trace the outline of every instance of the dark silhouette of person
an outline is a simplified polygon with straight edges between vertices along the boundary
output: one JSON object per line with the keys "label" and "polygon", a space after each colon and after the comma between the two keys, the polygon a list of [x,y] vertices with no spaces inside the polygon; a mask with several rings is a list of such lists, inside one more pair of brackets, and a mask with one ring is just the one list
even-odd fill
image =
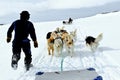
{"label": "dark silhouette of person", "polygon": [[13,22],[11,26],[9,28],[7,32],[7,43],[8,43],[11,41],[13,29],[15,33],[14,34],[14,38],[12,42],[12,52],[13,52],[11,65],[13,69],[17,69],[18,65],[18,61],[20,60],[21,55],[21,51],[22,49],[25,55],[24,62],[26,69],[26,70],[30,70],[28,69],[33,65],[31,64],[32,60],[32,56],[31,51],[30,40],[28,38],[30,34],[30,36],[34,44],[34,47],[37,48],[38,46],[38,44],[35,31],[34,24],[33,26],[32,22],[28,21],[30,17],[30,15],[28,11],[22,11],[20,14],[20,19],[17,20]]}

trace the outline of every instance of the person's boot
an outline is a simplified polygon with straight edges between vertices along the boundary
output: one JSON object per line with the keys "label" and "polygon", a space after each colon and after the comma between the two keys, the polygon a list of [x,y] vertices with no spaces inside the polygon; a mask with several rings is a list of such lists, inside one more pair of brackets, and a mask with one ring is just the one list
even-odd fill
{"label": "person's boot", "polygon": [[11,66],[15,71],[17,69],[18,65],[18,60],[16,55],[13,55],[12,58]]}
{"label": "person's boot", "polygon": [[33,64],[25,64],[26,71],[27,71],[31,68],[29,67],[33,67]]}
{"label": "person's boot", "polygon": [[31,62],[32,60],[31,55],[27,55],[24,60],[24,62],[26,70],[27,71],[31,68],[29,67],[33,67],[33,63],[32,65]]}

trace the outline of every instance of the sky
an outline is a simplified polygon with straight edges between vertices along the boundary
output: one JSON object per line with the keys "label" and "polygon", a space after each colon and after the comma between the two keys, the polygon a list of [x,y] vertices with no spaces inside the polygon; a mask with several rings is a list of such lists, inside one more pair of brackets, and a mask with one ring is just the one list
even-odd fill
{"label": "sky", "polygon": [[120,0],[34,0],[36,1],[30,0],[21,0],[15,1],[17,0],[10,0],[12,1],[8,0],[3,0],[1,1],[0,2],[0,11],[1,9],[0,17],[3,16],[14,13],[21,13],[19,12],[23,10],[27,9],[25,10],[35,11],[37,10],[38,11],[50,9],[63,9],[74,8],[89,7],[94,6],[103,5],[107,3],[115,2],[116,1],[120,1]]}
{"label": "sky", "polygon": [[[4,0],[0,1],[0,11],[1,9],[0,16],[0,24],[7,24],[12,22],[17,19],[19,19],[19,13],[21,13],[21,11],[25,10],[29,11],[29,12],[31,15],[30,21],[31,20],[35,22],[54,21],[63,20],[64,20],[70,16],[74,18],[74,19],[86,17],[93,15],[95,15],[101,12],[101,13],[106,11],[108,12],[114,10],[120,10],[120,0],[34,0],[36,1],[30,0],[20,0],[18,1],[14,0],[8,1],[10,0]],[[56,16],[52,15],[55,14],[56,14]],[[77,14],[76,15],[76,16],[73,15]],[[47,17],[49,18],[44,18]],[[65,14],[62,14],[63,13]]]}
{"label": "sky", "polygon": [[97,6],[104,5],[104,4],[116,1],[120,1],[118,0],[49,0],[50,2],[50,7],[56,9],[69,8],[77,8],[86,7]]}

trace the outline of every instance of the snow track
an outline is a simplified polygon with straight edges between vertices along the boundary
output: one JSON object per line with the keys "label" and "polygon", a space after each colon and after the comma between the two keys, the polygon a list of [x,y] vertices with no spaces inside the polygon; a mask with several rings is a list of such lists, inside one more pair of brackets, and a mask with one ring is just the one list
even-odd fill
{"label": "snow track", "polygon": [[[119,43],[119,39],[117,33],[119,33],[118,25],[119,23],[119,18],[117,22],[116,19],[117,18],[119,17],[119,13],[114,15],[115,14],[111,13],[113,15],[107,15],[103,16],[102,14],[100,15],[99,15],[85,19],[81,19],[75,20],[73,24],[71,25],[65,25],[65,29],[71,31],[74,29],[77,29],[77,40],[75,43],[75,55],[72,57],[66,55],[63,62],[63,71],[72,70],[82,69],[91,68],[89,67],[95,68],[96,72],[101,76],[103,77],[103,80],[118,80],[120,77],[120,65],[119,58],[120,54]],[[46,46],[45,45],[47,44],[43,44],[37,57],[34,60],[33,58],[33,63],[34,67],[31,68],[30,71],[26,72],[22,72],[17,80],[34,80],[35,78],[35,74],[40,71],[42,72],[46,72],[61,71],[61,57],[59,57],[48,55]],[[85,36],[89,35],[96,36],[103,31],[103,35],[104,37],[95,53],[92,52],[86,47],[84,39],[85,39]],[[39,34],[43,37],[38,40],[42,43],[43,42],[45,42],[45,38],[44,39],[43,35],[48,32],[56,29],[56,27],[50,27],[52,26],[56,26],[60,25],[61,26],[60,22],[51,22],[47,23],[44,23],[47,25],[40,24],[37,26],[43,26],[46,28],[40,28],[43,30],[39,30],[37,27],[38,31],[44,31],[40,33]],[[114,16],[118,16],[114,19],[110,19],[114,17]],[[115,37],[113,37],[111,39],[111,35]],[[113,40],[114,43],[110,42]],[[65,51],[62,53],[66,53]],[[114,27],[114,28],[112,27],[113,25]],[[115,29],[114,31],[112,30]],[[109,21],[109,25],[108,23]],[[42,41],[43,39],[44,41]],[[81,26],[78,26],[79,25]],[[115,39],[112,39],[113,38]]]}
{"label": "snow track", "polygon": [[[109,79],[110,80],[116,80],[115,78],[117,77],[111,77],[112,75],[110,72],[114,73],[118,78],[120,74],[120,68],[119,66],[111,65],[113,64],[109,65],[111,63],[108,58],[110,57],[105,56],[109,53],[102,50],[100,49],[103,47],[98,47],[97,51],[94,53],[93,53],[87,48],[86,47],[85,42],[83,41],[78,40],[75,44],[75,55],[73,57],[67,56],[65,56],[63,64],[63,69],[64,71],[71,70],[83,69],[90,68],[90,67],[95,68],[99,75],[101,75],[104,79],[105,80]],[[46,54],[45,52],[48,52],[43,50],[47,50],[45,46],[44,47],[41,52],[43,54],[38,55],[33,61],[34,67],[31,68],[30,71],[28,71],[22,74],[18,79],[19,80],[33,80],[35,79],[35,75],[38,71],[47,72],[60,71],[61,69],[60,70],[61,61],[61,57],[57,57]],[[106,55],[105,54],[106,53],[107,53]],[[78,47],[79,46],[81,47]]]}

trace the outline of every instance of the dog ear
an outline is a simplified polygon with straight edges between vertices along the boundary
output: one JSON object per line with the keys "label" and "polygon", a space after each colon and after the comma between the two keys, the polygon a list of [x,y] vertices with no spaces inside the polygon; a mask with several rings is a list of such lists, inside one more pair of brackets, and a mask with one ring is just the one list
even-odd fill
{"label": "dog ear", "polygon": [[61,29],[64,30],[65,27],[63,25]]}
{"label": "dog ear", "polygon": [[74,32],[77,32],[77,30],[76,28]]}
{"label": "dog ear", "polygon": [[77,30],[76,28],[74,31],[74,34],[76,34]]}

